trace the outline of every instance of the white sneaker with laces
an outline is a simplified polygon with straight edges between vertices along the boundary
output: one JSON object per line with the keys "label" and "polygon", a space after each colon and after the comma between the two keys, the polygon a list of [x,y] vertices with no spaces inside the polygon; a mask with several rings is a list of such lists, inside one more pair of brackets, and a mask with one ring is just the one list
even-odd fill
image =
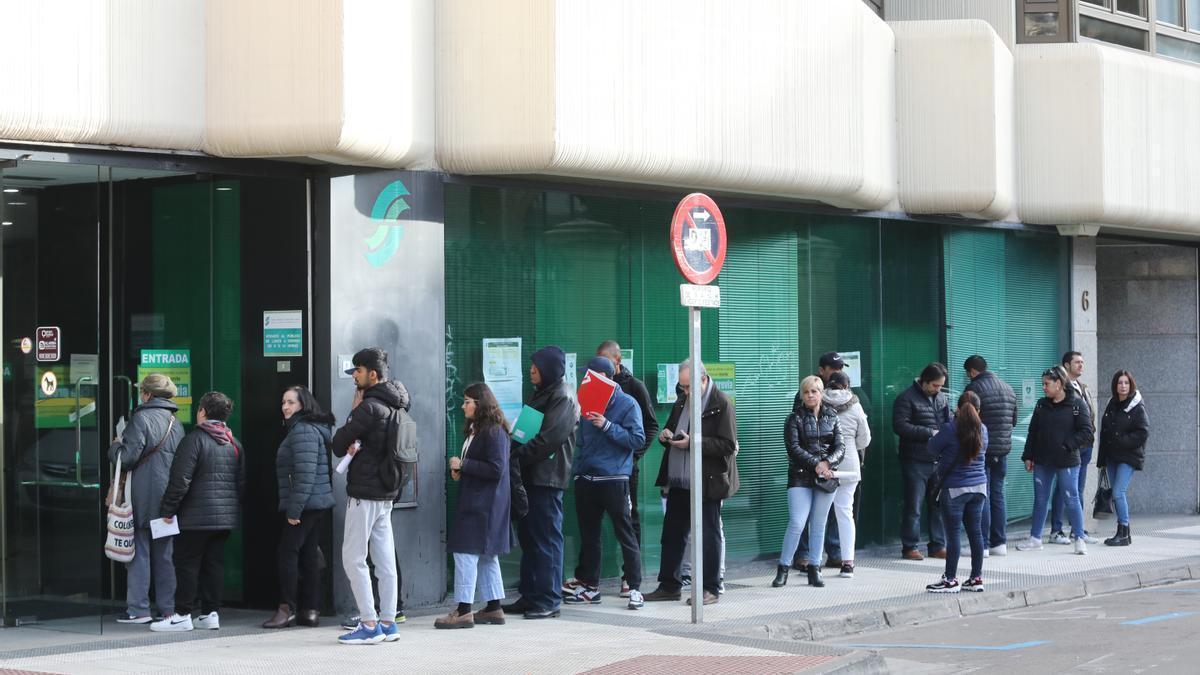
{"label": "white sneaker with laces", "polygon": [[1087,544],[1083,538],[1074,538],[1074,553],[1078,555],[1087,555]]}
{"label": "white sneaker with laces", "polygon": [[1018,551],[1037,551],[1043,549],[1043,543],[1041,539],[1030,537],[1027,541],[1017,544],[1016,547]]}
{"label": "white sneaker with laces", "polygon": [[173,614],[159,621],[150,624],[150,630],[156,632],[174,632],[191,631],[194,627],[191,615],[185,615]]}
{"label": "white sneaker with laces", "polygon": [[983,553],[983,557],[986,558],[990,557],[990,550],[986,548],[984,548]]}
{"label": "white sneaker with laces", "polygon": [[1092,544],[1092,545],[1100,543],[1098,539],[1090,535],[1088,532],[1084,531],[1084,533],[1079,538],[1083,540],[1087,544]]}
{"label": "white sneaker with laces", "polygon": [[619,597],[624,598],[629,598],[631,590],[625,578],[621,577],[620,586]]}
{"label": "white sneaker with laces", "polygon": [[644,605],[644,599],[642,594],[639,590],[631,589],[629,593],[627,608],[631,610],[636,610],[641,609]]}
{"label": "white sneaker with laces", "polygon": [[219,621],[219,614],[215,611],[208,614],[197,617],[196,624],[196,628],[204,630],[216,630],[220,628]]}
{"label": "white sneaker with laces", "polygon": [[991,555],[998,556],[1002,557],[1007,555],[1007,548],[1006,544],[1002,544],[990,548],[989,551]]}
{"label": "white sneaker with laces", "polygon": [[1053,544],[1064,545],[1068,545],[1072,543],[1071,538],[1066,535],[1063,531],[1058,531],[1053,533],[1049,539],[1049,542]]}
{"label": "white sneaker with laces", "polygon": [[682,576],[681,593],[686,594],[690,593],[691,589],[692,581],[690,576]]}

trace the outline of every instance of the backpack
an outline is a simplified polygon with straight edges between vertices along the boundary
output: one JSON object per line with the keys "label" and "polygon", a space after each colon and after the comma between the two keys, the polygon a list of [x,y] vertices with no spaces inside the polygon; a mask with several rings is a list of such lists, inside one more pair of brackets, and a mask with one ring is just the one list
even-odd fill
{"label": "backpack", "polygon": [[415,464],[418,460],[417,437],[417,425],[407,411],[402,408],[392,408],[387,420],[383,462],[380,463],[380,478],[385,488],[392,492],[400,490],[406,470],[405,464]]}

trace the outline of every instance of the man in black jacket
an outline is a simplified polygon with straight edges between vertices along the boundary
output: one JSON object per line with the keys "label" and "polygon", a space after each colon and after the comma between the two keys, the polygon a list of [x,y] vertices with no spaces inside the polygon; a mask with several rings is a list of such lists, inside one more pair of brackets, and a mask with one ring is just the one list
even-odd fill
{"label": "man in black jacket", "polygon": [[528,500],[528,514],[518,522],[517,534],[522,551],[518,600],[503,607],[505,613],[524,614],[526,619],[556,618],[560,614],[564,543],[562,530],[563,512],[563,493],[570,481],[576,429],[580,414],[578,404],[565,385],[565,353],[558,346],[547,346],[533,353],[529,375],[535,391],[528,405],[545,416],[537,434],[526,443],[513,445],[512,454],[519,459],[522,478]]}
{"label": "man in black jacket", "polygon": [[[392,450],[388,445],[389,421],[397,409],[410,409],[410,396],[403,384],[388,378],[387,354],[382,349],[375,347],[361,350],[352,357],[354,368],[345,371],[353,376],[356,390],[349,419],[335,434],[331,443],[333,453],[340,458],[350,453],[353,458],[346,473],[348,502],[345,515],[342,552],[343,567],[359,610],[360,624],[356,629],[339,637],[340,643],[355,645],[399,640],[399,635],[394,620],[397,614],[398,580],[391,514],[399,488],[387,482],[388,463],[393,462]],[[370,569],[367,563],[368,548],[379,588],[379,612],[376,614]]]}
{"label": "man in black jacket", "polygon": [[[623,392],[633,397],[642,412],[642,430],[646,432],[646,444],[634,452],[634,470],[629,477],[629,499],[631,506],[630,512],[634,517],[634,535],[640,544],[642,539],[642,521],[637,514],[637,463],[646,452],[659,434],[659,420],[654,415],[654,400],[650,398],[650,393],[645,384],[620,363],[620,346],[614,340],[606,340],[596,347],[596,356],[605,357],[617,367],[617,375],[613,377]],[[622,583],[622,594],[628,595]]]}
{"label": "man in black jacket", "polygon": [[737,493],[739,482],[736,458],[738,446],[734,406],[727,396],[713,384],[703,364],[699,364],[701,387],[691,387],[690,364],[686,361],[679,366],[679,397],[658,439],[665,450],[655,486],[669,488],[661,538],[659,588],[643,597],[647,602],[680,600],[682,586],[681,565],[690,530],[691,479],[690,431],[694,428],[687,399],[693,394],[701,396],[701,438],[702,486],[703,605],[718,603],[720,592],[720,552],[721,502]]}
{"label": "man in black jacket", "polygon": [[204,394],[198,404],[195,428],[184,437],[177,447],[171,467],[170,478],[159,508],[159,516],[169,524],[177,518],[180,532],[175,541],[174,558],[176,577],[175,614],[150,625],[153,631],[188,631],[194,629],[191,613],[195,601],[199,598],[201,613],[195,626],[201,629],[219,629],[218,611],[223,593],[224,569],[224,543],[240,520],[240,502],[245,488],[245,460],[243,450],[226,424],[234,403],[224,394],[216,391]]}
{"label": "man in black jacket", "polygon": [[988,543],[990,555],[1006,556],[1006,515],[1005,484],[1007,461],[1012,445],[1012,431],[1017,423],[1018,407],[1015,393],[1010,385],[988,370],[988,362],[980,355],[972,355],[963,364],[970,383],[964,389],[975,393],[981,401],[980,417],[988,432],[988,443],[985,460],[985,467],[988,483],[987,506],[983,509],[982,528]]}
{"label": "man in black jacket", "polygon": [[[899,454],[904,482],[904,507],[901,526],[902,558],[921,561],[923,557],[917,549],[919,543],[921,506],[926,496],[926,485],[936,468],[937,456],[928,449],[929,441],[949,419],[950,415],[947,399],[941,390],[947,380],[947,370],[943,364],[931,363],[925,367],[913,384],[896,398],[893,409],[893,429],[899,438]],[[930,504],[928,516],[930,533],[928,550],[930,557],[945,558],[945,533],[939,510]]]}

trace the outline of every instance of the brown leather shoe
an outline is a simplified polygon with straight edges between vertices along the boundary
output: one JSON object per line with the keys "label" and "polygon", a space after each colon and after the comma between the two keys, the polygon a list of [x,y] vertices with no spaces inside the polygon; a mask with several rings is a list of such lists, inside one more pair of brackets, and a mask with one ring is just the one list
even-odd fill
{"label": "brown leather shoe", "polygon": [[920,561],[924,559],[924,557],[916,548],[911,550],[907,550],[902,552],[902,558],[906,560],[911,560]]}
{"label": "brown leather shoe", "polygon": [[673,592],[664,590],[661,586],[654,591],[643,596],[643,600],[646,602],[679,601],[681,598],[681,592],[677,590]]}
{"label": "brown leather shoe", "polygon": [[295,621],[295,616],[292,612],[289,604],[280,604],[273,616],[262,624],[262,627],[266,629],[276,629],[285,628],[294,625]]}
{"label": "brown leather shoe", "polygon": [[503,610],[491,611],[493,612],[481,611],[474,612],[473,619],[475,624],[502,625],[506,623]]}
{"label": "brown leather shoe", "polygon": [[319,627],[319,611],[314,609],[309,609],[307,610],[300,610],[296,619],[296,624],[301,626],[312,627]]}
{"label": "brown leather shoe", "polygon": [[[708,605],[715,604],[719,601],[719,596],[713,594],[707,591],[703,591],[703,597],[702,604],[706,606]],[[692,599],[689,597],[686,603],[690,606],[692,603]]]}
{"label": "brown leather shoe", "polygon": [[475,624],[473,612],[460,615],[455,611],[451,611],[450,613],[435,620],[434,627],[438,629],[450,629],[473,628]]}
{"label": "brown leather shoe", "polygon": [[928,557],[932,558],[941,559],[946,559],[947,555],[945,549],[942,549],[937,551],[929,553]]}

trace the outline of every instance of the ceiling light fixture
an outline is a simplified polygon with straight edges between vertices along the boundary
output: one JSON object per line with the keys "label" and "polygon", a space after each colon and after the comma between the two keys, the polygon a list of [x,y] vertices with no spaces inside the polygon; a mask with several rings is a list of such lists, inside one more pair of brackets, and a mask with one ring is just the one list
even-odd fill
{"label": "ceiling light fixture", "polygon": [[226,186],[225,186],[216,187],[217,192],[218,191],[230,191],[234,188]]}
{"label": "ceiling light fixture", "polygon": [[19,193],[19,189],[17,188],[4,188],[3,191],[5,193]]}
{"label": "ceiling light fixture", "polygon": [[4,222],[0,222],[0,226],[9,226],[13,225],[12,221],[2,221]]}

